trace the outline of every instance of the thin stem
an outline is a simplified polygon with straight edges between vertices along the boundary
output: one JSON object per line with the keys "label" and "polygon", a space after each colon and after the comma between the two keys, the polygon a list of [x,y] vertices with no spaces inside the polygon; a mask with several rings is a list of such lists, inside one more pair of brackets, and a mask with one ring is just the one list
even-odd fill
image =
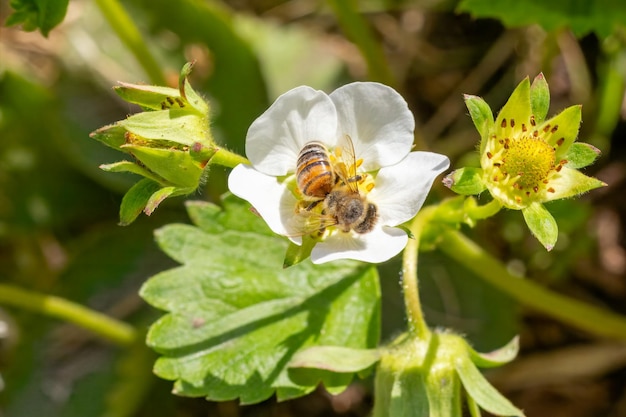
{"label": "thin stem", "polygon": [[409,330],[417,337],[424,340],[430,337],[430,331],[424,319],[419,294],[418,267],[418,257],[420,238],[424,227],[426,223],[432,216],[435,211],[436,207],[427,207],[418,213],[408,227],[413,235],[410,239],[404,251],[403,256],[402,282],[405,305],[409,324]]}
{"label": "thin stem", "polygon": [[466,215],[474,220],[480,220],[485,219],[492,216],[496,214],[501,210],[502,206],[499,200],[494,199],[487,203],[483,205],[477,205],[475,200],[471,199],[472,203],[467,203],[465,209]]}
{"label": "thin stem", "polygon": [[356,44],[367,63],[368,67],[368,71],[370,79],[392,86],[396,86],[396,80],[392,73],[383,50],[380,44],[375,37],[363,16],[357,10],[358,2],[354,0],[327,0],[334,12],[342,29],[351,40]]}
{"label": "thin stem", "polygon": [[211,164],[216,164],[224,166],[229,168],[233,168],[240,164],[250,164],[249,160],[242,156],[236,153],[234,153],[223,148],[219,148],[216,152],[212,157],[210,161]]}
{"label": "thin stem", "polygon": [[129,325],[81,305],[59,297],[30,291],[6,284],[0,284],[0,304],[11,305],[53,317],[68,321],[87,329],[107,339],[120,345],[131,345],[137,336],[135,329]]}
{"label": "thin stem", "polygon": [[468,238],[456,231],[451,231],[444,234],[438,247],[448,256],[463,265],[479,277],[521,303],[555,318],[563,322],[596,335],[626,340],[626,317],[621,316],[551,291],[531,281],[511,275],[501,263]]}
{"label": "thin stem", "polygon": [[141,34],[134,22],[121,5],[118,0],[95,0],[102,13],[118,36],[136,58],[149,77],[152,83],[158,85],[167,85],[166,80],[158,63],[146,46]]}

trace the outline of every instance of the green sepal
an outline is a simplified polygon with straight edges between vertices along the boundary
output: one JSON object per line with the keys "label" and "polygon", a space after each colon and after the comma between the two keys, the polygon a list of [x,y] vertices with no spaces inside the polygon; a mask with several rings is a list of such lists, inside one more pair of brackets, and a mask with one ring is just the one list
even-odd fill
{"label": "green sepal", "polygon": [[193,160],[198,162],[202,165],[207,164],[215,154],[218,150],[218,148],[214,146],[205,146],[199,142],[195,142],[189,149],[189,154]]}
{"label": "green sepal", "polygon": [[461,380],[464,388],[469,396],[483,409],[494,415],[503,416],[524,416],[524,412],[516,407],[506,398],[501,394],[487,381],[468,356],[462,355],[456,359],[456,369]]}
{"label": "green sepal", "polygon": [[537,130],[541,131],[543,137],[546,142],[555,148],[555,157],[557,162],[561,160],[567,153],[570,147],[574,142],[577,137],[582,117],[582,107],[579,105],[573,105],[563,110],[562,112],[541,124],[538,124]]}
{"label": "green sepal", "polygon": [[150,171],[139,165],[133,162],[129,161],[120,161],[115,163],[109,164],[102,164],[99,168],[107,172],[127,172],[137,174],[152,180],[158,183],[163,183],[164,180]]}
{"label": "green sepal", "polygon": [[429,416],[429,401],[420,358],[413,358],[400,352],[390,350],[382,355],[376,371],[375,386],[373,417],[385,417],[389,416],[400,417],[414,417]]}
{"label": "green sepal", "polygon": [[580,142],[575,142],[570,147],[565,155],[565,159],[567,160],[567,167],[571,169],[580,169],[592,164],[600,156],[601,152],[599,149],[589,144]]}
{"label": "green sepal", "polygon": [[290,242],[286,252],[285,257],[283,263],[283,268],[288,268],[297,264],[301,262],[310,257],[312,250],[315,245],[317,241],[310,236],[306,235],[302,237],[302,244],[298,245],[292,242]]}
{"label": "green sepal", "polygon": [[10,5],[14,12],[4,21],[7,27],[21,24],[24,31],[33,31],[39,29],[44,37],[48,37],[49,31],[62,22],[66,14],[69,0],[42,1],[32,0],[11,0]]}
{"label": "green sepal", "polygon": [[194,189],[198,186],[200,178],[203,172],[203,168],[189,156],[188,152],[171,149],[151,148],[151,147],[132,145],[124,145],[123,148],[126,149],[149,169],[156,174],[178,187]]}
{"label": "green sepal", "polygon": [[153,194],[161,189],[161,185],[149,179],[144,178],[132,186],[124,196],[120,208],[120,226],[126,226],[133,222],[144,209]]}
{"label": "green sepal", "polygon": [[486,187],[482,179],[483,175],[483,171],[481,168],[471,167],[464,167],[454,171],[446,176],[443,181],[446,186],[458,194],[465,195],[474,195],[479,194],[484,191]]}
{"label": "green sepal", "polygon": [[191,193],[195,189],[182,189],[171,186],[160,188],[159,190],[152,194],[146,205],[144,209],[144,213],[149,216],[153,213],[156,209],[166,198]]}
{"label": "green sepal", "polygon": [[537,124],[542,123],[545,119],[549,110],[550,100],[550,94],[548,84],[542,72],[540,73],[534,79],[530,88],[530,96],[531,110]]}
{"label": "green sepal", "polygon": [[[525,124],[530,128],[531,113],[530,90],[530,82],[528,76],[522,80],[513,92],[504,106],[499,113],[495,123],[495,127],[498,137],[502,138],[511,137],[519,130],[521,124]],[[513,126],[512,120],[515,121],[515,126]]]}
{"label": "green sepal", "polygon": [[546,201],[551,201],[575,196],[607,185],[604,182],[596,178],[587,176],[575,169],[571,169],[566,165],[560,170],[558,178],[551,180],[550,185],[554,188],[554,192],[545,193],[546,197]]}
{"label": "green sepal", "polygon": [[194,108],[201,114],[206,116],[208,118],[210,110],[208,103],[194,90],[189,82],[188,77],[191,72],[194,63],[186,63],[182,69],[179,78],[179,87],[180,95]]}
{"label": "green sepal", "polygon": [[478,367],[485,368],[498,367],[510,362],[515,359],[519,351],[519,338],[517,335],[503,347],[487,353],[480,353],[476,351],[468,345],[468,353],[469,351],[471,361]]}
{"label": "green sepal", "polygon": [[127,142],[126,137],[126,129],[122,126],[116,123],[102,127],[91,133],[90,132],[90,137],[99,141],[107,146],[118,150],[122,150],[121,147],[123,145]]}
{"label": "green sepal", "polygon": [[492,131],[494,124],[494,118],[493,113],[489,105],[480,97],[466,94],[464,97],[465,103],[468,109],[473,122],[481,137],[480,153],[482,153],[486,144],[489,133]]}
{"label": "green sepal", "polygon": [[187,112],[197,112],[199,116],[208,118],[210,110],[208,103],[199,95],[195,91],[190,84],[187,78],[191,71],[192,65],[188,62],[181,70],[178,89],[167,87],[135,84],[120,82],[120,86],[114,87],[114,91],[122,98],[128,102],[136,104],[147,110],[183,109]]}
{"label": "green sepal", "polygon": [[359,349],[337,346],[315,346],[296,353],[287,366],[291,368],[310,368],[321,369],[339,373],[357,373],[368,369],[380,360],[381,352],[376,349]]}
{"label": "green sepal", "polygon": [[[137,113],[117,123],[129,132],[136,136],[135,140],[146,142],[157,141],[153,146],[168,147],[174,145],[192,146],[194,143],[199,142],[208,145],[212,144],[212,140],[207,120],[199,117],[195,114],[184,109],[176,108],[172,109]],[[159,141],[168,142],[161,144]]]}
{"label": "green sepal", "polygon": [[130,103],[136,104],[147,110],[163,110],[172,107],[167,98],[173,99],[175,104],[180,95],[179,90],[175,88],[119,82],[119,86],[114,86],[114,91],[124,100]]}
{"label": "green sepal", "polygon": [[552,250],[558,238],[558,227],[554,218],[542,204],[537,202],[534,202],[521,210],[527,225],[531,232],[548,251]]}

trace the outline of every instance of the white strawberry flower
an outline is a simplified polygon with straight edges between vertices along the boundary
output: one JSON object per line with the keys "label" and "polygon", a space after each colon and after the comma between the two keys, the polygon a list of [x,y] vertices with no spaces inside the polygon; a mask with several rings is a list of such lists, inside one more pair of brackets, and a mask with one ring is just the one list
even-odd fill
{"label": "white strawberry flower", "polygon": [[376,205],[378,217],[372,230],[366,233],[346,232],[330,226],[318,240],[311,253],[312,263],[322,263],[339,259],[352,259],[375,263],[386,261],[397,254],[406,246],[408,239],[406,232],[398,227],[414,217],[422,206],[434,179],[450,166],[447,156],[429,152],[411,152],[415,122],[406,102],[395,90],[382,84],[370,82],[355,82],[342,87],[329,94],[305,86],[297,87],[280,96],[249,128],[246,140],[246,154],[252,165],[238,165],[229,175],[229,187],[232,193],[250,202],[255,209],[275,233],[286,236],[296,244],[301,244],[302,231],[306,218],[297,212],[302,197],[293,187],[297,161],[301,148],[313,141],[321,142],[332,152],[339,148],[343,138],[351,137],[356,160],[363,160],[357,171],[373,185],[360,190],[368,202]]}

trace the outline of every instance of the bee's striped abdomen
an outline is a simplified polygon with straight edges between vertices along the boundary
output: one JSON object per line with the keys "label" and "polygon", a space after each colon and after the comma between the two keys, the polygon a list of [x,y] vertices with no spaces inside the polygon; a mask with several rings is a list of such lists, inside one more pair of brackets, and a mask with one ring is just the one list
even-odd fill
{"label": "bee's striped abdomen", "polygon": [[311,142],[304,146],[299,155],[297,161],[296,176],[299,189],[306,197],[322,199],[331,192],[335,182],[335,177],[328,152],[325,146],[319,142]]}

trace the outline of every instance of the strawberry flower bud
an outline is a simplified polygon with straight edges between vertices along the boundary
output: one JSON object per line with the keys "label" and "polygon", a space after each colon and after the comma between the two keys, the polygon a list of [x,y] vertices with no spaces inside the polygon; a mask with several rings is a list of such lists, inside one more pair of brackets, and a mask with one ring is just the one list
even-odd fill
{"label": "strawberry flower bud", "polygon": [[92,133],[91,137],[100,141],[106,145],[130,155],[133,159],[100,166],[103,170],[113,172],[129,172],[141,175],[144,179],[131,188],[123,200],[120,215],[122,224],[129,224],[143,211],[149,216],[165,198],[192,193],[204,179],[209,161],[217,149],[214,144],[209,127],[210,109],[208,103],[195,92],[187,80],[192,65],[188,64],[181,71],[178,89],[166,87],[122,83],[114,90],[125,100],[143,107],[144,112],[132,115],[126,119],[101,128]]}

